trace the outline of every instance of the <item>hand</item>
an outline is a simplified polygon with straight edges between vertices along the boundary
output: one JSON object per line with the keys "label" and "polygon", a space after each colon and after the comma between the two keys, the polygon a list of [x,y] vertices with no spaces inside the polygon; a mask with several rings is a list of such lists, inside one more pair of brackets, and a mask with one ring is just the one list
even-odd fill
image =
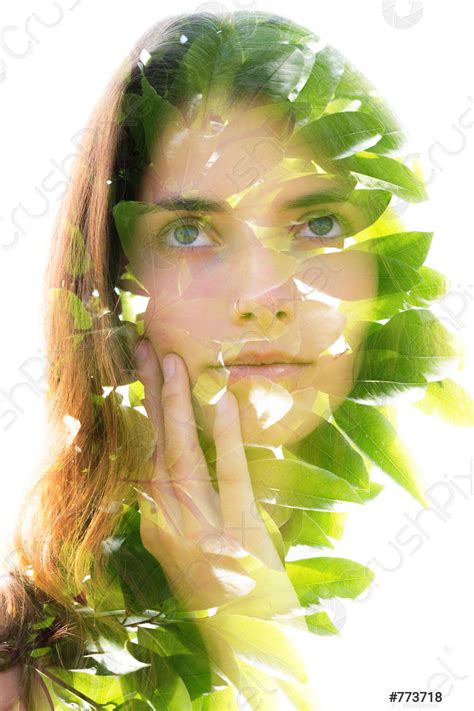
{"label": "hand", "polygon": [[[274,616],[289,615],[279,621],[308,632],[303,617],[293,620],[291,612],[300,607],[297,596],[263,520],[257,510],[241,435],[238,403],[233,394],[227,391],[220,402],[213,429],[216,452],[216,469],[219,491],[214,490],[205,457],[199,443],[192,404],[188,373],[184,361],[175,354],[171,355],[175,367],[173,375],[164,382],[159,364],[150,342],[146,342],[145,356],[137,359],[137,374],[145,388],[144,406],[157,434],[151,480],[139,485],[140,533],[143,545],[159,562],[179,603],[190,610],[206,610],[217,607],[215,614],[195,619],[218,677],[214,682],[220,685],[225,678],[253,709],[281,709],[278,702],[283,684],[289,694],[283,708],[317,709],[312,690],[308,687],[304,661],[296,645],[290,643],[282,629],[272,623],[256,622],[249,627],[249,617],[269,620]],[[248,667],[240,661],[252,657],[252,676],[247,676]],[[231,709],[242,708],[235,702]]]}
{"label": "hand", "polygon": [[156,444],[151,481],[140,484],[139,499],[141,519],[140,532],[143,545],[161,564],[175,597],[188,609],[207,609],[223,605],[241,613],[269,617],[274,613],[284,614],[299,605],[296,594],[256,505],[241,436],[238,404],[234,394],[226,392],[217,406],[226,405],[225,411],[216,415],[213,433],[216,449],[216,471],[220,492],[214,489],[205,458],[199,443],[192,405],[188,373],[184,361],[176,354],[169,355],[175,367],[173,375],[164,381],[159,363],[150,341],[144,340],[141,345],[144,349],[143,357],[137,352],[137,374],[145,389],[144,405],[156,432]]}

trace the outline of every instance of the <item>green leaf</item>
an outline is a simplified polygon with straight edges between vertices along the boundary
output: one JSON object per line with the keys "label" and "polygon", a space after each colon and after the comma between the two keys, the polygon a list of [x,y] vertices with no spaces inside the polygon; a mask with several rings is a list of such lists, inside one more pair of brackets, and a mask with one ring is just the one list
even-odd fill
{"label": "green leaf", "polygon": [[235,693],[232,687],[228,686],[226,687],[192,700],[192,711],[220,711],[224,709],[227,711],[237,711],[238,708],[236,704]]}
{"label": "green leaf", "polygon": [[369,478],[363,459],[344,436],[329,421],[324,421],[307,436],[295,444],[288,447],[290,451],[307,462],[326,470],[347,481],[354,486],[362,488],[368,488]]}
{"label": "green leaf", "polygon": [[[76,693],[74,689],[69,689],[65,688],[63,680],[55,677],[51,678],[49,676],[51,668],[48,668],[47,672],[42,670],[40,666],[36,667],[38,676],[41,680],[43,686],[47,691],[52,709],[75,709],[75,711],[88,711],[99,708],[91,699],[90,704],[87,699]],[[43,704],[45,694],[41,693],[41,701]]]}
{"label": "green leaf", "polygon": [[446,379],[430,382],[427,386],[424,398],[414,404],[418,409],[428,415],[435,415],[455,425],[462,426],[474,426],[474,400],[466,391],[462,386],[447,377]]}
{"label": "green leaf", "polygon": [[332,163],[329,167],[330,171],[336,170],[348,170],[360,176],[362,182],[366,183],[371,187],[380,187],[388,190],[409,202],[420,202],[428,198],[423,182],[418,178],[414,172],[403,163],[392,158],[364,151]]}
{"label": "green leaf", "polygon": [[292,513],[292,509],[287,507],[275,505],[267,502],[257,502],[257,505],[264,507],[267,512],[272,518],[276,525],[281,528],[291,517]]}
{"label": "green leaf", "polygon": [[[345,202],[345,206],[344,218],[348,222],[351,235],[355,235],[364,230],[374,223],[385,211],[391,201],[392,195],[389,191],[373,189],[372,190],[360,189],[355,189]],[[368,240],[360,243],[365,245]],[[348,246],[347,250],[352,248]]]}
{"label": "green leaf", "polygon": [[43,619],[31,625],[30,624],[30,629],[33,630],[39,630],[44,629],[48,627],[52,624],[54,620],[54,616],[48,616]]}
{"label": "green leaf", "polygon": [[137,221],[139,216],[151,212],[156,211],[156,207],[152,205],[147,205],[139,201],[134,201],[120,200],[112,209],[112,213],[116,229],[124,252],[129,261],[134,261],[135,255],[138,249],[137,238]]}
{"label": "green leaf", "polygon": [[311,517],[313,521],[317,523],[328,536],[334,539],[340,540],[342,537],[347,516],[347,512],[327,512],[316,511],[312,512],[304,512]]}
{"label": "green leaf", "polygon": [[92,326],[92,319],[81,300],[72,292],[63,288],[50,288],[48,292],[48,297],[54,307],[58,309],[63,318],[72,317],[74,329],[89,330]]}
{"label": "green leaf", "polygon": [[333,415],[337,424],[367,457],[422,504],[427,505],[426,500],[417,483],[413,463],[408,452],[398,438],[396,430],[385,416],[374,407],[358,404],[346,399],[339,407],[335,408]]}
{"label": "green leaf", "polygon": [[34,649],[29,653],[32,658],[36,658],[44,656],[51,652],[51,647],[49,646],[45,646],[47,647],[38,647]]}
{"label": "green leaf", "polygon": [[[314,711],[320,707],[316,698],[314,687],[309,683],[297,683],[293,681],[286,681],[280,678],[271,679],[268,674],[247,664],[241,659],[239,665],[241,676],[241,682],[239,686],[240,694],[236,697],[240,704],[230,707],[223,707],[227,711],[237,711],[242,708],[242,695],[245,694],[245,706],[260,711],[275,711],[275,709],[296,709],[300,711]],[[221,711],[220,707],[214,711]]]}
{"label": "green leaf", "polygon": [[133,299],[134,293],[126,291],[122,289],[119,289],[119,295],[121,307],[121,321],[128,321],[134,323],[136,322],[136,315],[135,310],[133,304]]}
{"label": "green leaf", "polygon": [[249,462],[249,471],[253,484],[256,498],[264,502],[274,503],[290,507],[306,509],[326,509],[331,508],[334,501],[347,501],[360,503],[363,499],[362,495],[363,490],[354,487],[346,481],[326,470],[309,464],[299,460],[285,459],[263,459]]}
{"label": "green leaf", "polygon": [[211,689],[211,659],[202,639],[200,631],[195,622],[187,620],[180,620],[173,623],[173,629],[181,641],[193,652],[192,655],[177,655],[169,658],[171,664],[183,681],[191,698],[193,698],[207,692]]}
{"label": "green leaf", "polygon": [[304,510],[300,509],[292,509],[290,517],[280,530],[282,538],[288,546],[297,538],[300,533],[303,524]]}
{"label": "green leaf", "polygon": [[344,68],[344,59],[338,51],[331,47],[327,46],[316,54],[310,75],[294,102],[296,109],[305,109],[305,114],[314,120],[320,118],[333,96]]}
{"label": "green leaf", "polygon": [[323,116],[317,120],[307,124],[296,131],[287,143],[287,150],[292,156],[305,157],[309,147],[314,151],[316,163],[320,160],[339,160],[360,152],[377,142],[383,135],[383,127],[375,117],[358,111],[347,111]]}
{"label": "green leaf", "polygon": [[180,111],[167,100],[158,94],[149,82],[145,74],[142,69],[141,87],[142,89],[142,96],[139,103],[139,118],[142,122],[147,152],[149,159],[153,160],[156,138],[161,135],[165,128],[169,128],[174,123],[176,128],[180,127],[183,128],[185,124],[183,116]]}
{"label": "green leaf", "polygon": [[341,102],[345,100],[347,106],[355,102],[363,112],[374,114],[384,126],[384,134],[380,141],[367,150],[376,153],[386,153],[400,149],[405,141],[405,135],[400,125],[397,117],[388,105],[384,98],[379,95],[375,88],[357,68],[346,59],[344,69],[334,96],[334,102]]}
{"label": "green leaf", "polygon": [[385,487],[377,482],[371,481],[370,483],[369,490],[367,491],[363,489],[358,490],[360,501],[362,504],[372,500],[382,492]]}
{"label": "green leaf", "polygon": [[326,635],[339,634],[339,631],[325,611],[305,616],[305,621],[310,632],[319,635]]}
{"label": "green leaf", "polygon": [[281,561],[284,565],[285,559],[285,545],[283,537],[282,539],[282,534],[279,528],[269,513],[265,510],[264,506],[261,502],[257,502],[260,514],[271,537],[273,544],[279,555]]}
{"label": "green leaf", "polygon": [[140,626],[137,631],[137,640],[139,644],[144,646],[158,654],[166,657],[178,654],[192,654],[192,652],[171,630],[161,626],[154,629],[145,628]]}
{"label": "green leaf", "polygon": [[408,308],[407,295],[403,293],[398,292],[367,299],[362,299],[355,302],[350,302],[345,309],[343,304],[341,308],[342,312],[349,310],[351,321],[364,321],[368,318],[375,319],[385,319],[389,318],[400,311]]}
{"label": "green leaf", "polygon": [[385,405],[409,391],[414,394],[412,398],[417,394],[415,390],[423,391],[427,384],[426,376],[437,372],[439,363],[434,359],[416,359],[398,354],[391,351],[383,351],[374,350],[364,352],[361,366],[357,376],[357,381],[348,396],[350,400],[364,404],[372,404]]}
{"label": "green leaf", "polygon": [[143,405],[142,401],[145,397],[144,392],[144,385],[139,379],[129,384],[128,389],[128,395],[131,407],[138,407]]}
{"label": "green leaf", "polygon": [[306,681],[306,676],[304,670],[304,662],[296,647],[290,640],[286,634],[284,628],[274,621],[270,621],[238,614],[226,614],[222,612],[216,616],[207,619],[206,624],[227,640],[233,649],[235,656],[248,664],[273,675],[278,678],[289,681]]}
{"label": "green leaf", "polygon": [[301,77],[305,62],[304,54],[300,48],[289,43],[283,45],[275,32],[275,45],[260,45],[247,51],[247,59],[238,69],[235,76],[235,85],[239,88],[239,93],[252,95],[255,100],[269,99],[273,101],[279,101],[287,99],[296,88]]}
{"label": "green leaf", "polygon": [[447,367],[451,367],[459,363],[459,355],[450,343],[453,337],[432,312],[426,309],[410,309],[394,315],[383,327],[368,335],[361,345],[361,351],[377,350],[382,351],[392,351],[400,355],[412,358],[417,365],[418,372],[423,373],[428,380],[433,380]]}
{"label": "green leaf", "polygon": [[156,605],[160,610],[164,602],[172,596],[164,573],[158,562],[143,546],[140,534],[140,514],[136,507],[124,507],[124,512],[119,522],[115,535],[124,539],[120,547],[111,551],[109,557],[111,574],[118,574],[127,608],[130,613],[140,613],[148,609],[153,609]]}
{"label": "green leaf", "polygon": [[315,598],[331,598],[335,597],[350,598],[355,598],[363,592],[372,582],[375,574],[368,568],[349,559],[332,557],[314,557],[286,563],[287,571],[300,601],[303,606],[314,604]]}
{"label": "green leaf", "polygon": [[313,518],[311,514],[320,513],[316,511],[303,511],[303,517],[301,529],[298,536],[292,541],[293,545],[303,545],[318,548],[328,548],[333,549],[334,545],[320,526]]}
{"label": "green leaf", "polygon": [[331,512],[309,511],[306,510],[302,512],[302,524],[297,535],[293,540],[293,545],[304,545],[309,546],[334,548],[330,538],[340,538],[342,534],[343,523],[347,514],[344,512]]}
{"label": "green leaf", "polygon": [[123,701],[123,697],[120,678],[113,676],[100,676],[96,674],[79,671],[71,671],[62,667],[50,666],[47,670],[49,679],[57,686],[65,689],[71,692],[78,692],[86,697],[86,699],[97,704],[103,704]]}
{"label": "green leaf", "polygon": [[86,659],[92,659],[97,663],[96,668],[99,674],[122,675],[132,673],[146,666],[138,660],[127,650],[131,649],[133,652],[133,645],[127,648],[118,648],[107,651],[101,653],[84,655]]}
{"label": "green leaf", "polygon": [[[148,663],[148,667],[141,668],[132,674],[122,675],[121,681],[124,692],[132,692],[138,690],[142,696],[158,707],[171,711],[191,711],[191,699],[182,675],[176,671],[172,660],[181,658],[180,656],[166,658],[156,654],[147,648],[137,644],[130,644],[130,648],[139,661]],[[183,656],[192,664],[194,660],[194,655]],[[156,708],[152,704],[151,708]]]}
{"label": "green leaf", "polygon": [[414,286],[406,296],[407,305],[419,306],[422,307],[430,302],[438,299],[446,293],[447,289],[447,283],[445,275],[430,267],[422,266],[419,270],[419,274],[422,279],[421,282]]}
{"label": "green leaf", "polygon": [[378,296],[384,296],[399,293],[404,294],[421,282],[421,278],[417,271],[405,263],[381,254],[375,254],[378,272]]}
{"label": "green leaf", "polygon": [[367,251],[372,253],[381,254],[408,265],[414,269],[418,269],[426,259],[434,232],[426,232],[412,231],[391,234],[361,241],[354,245],[347,247],[345,251],[355,250],[360,251]]}
{"label": "green leaf", "polygon": [[233,77],[243,58],[242,49],[237,33],[231,28],[223,27],[220,34],[210,35],[203,35],[195,39],[184,56],[167,95],[167,100],[176,105],[194,95],[199,94],[203,95],[199,109],[204,114],[207,110],[209,98],[212,94],[221,91],[225,92],[232,83]]}

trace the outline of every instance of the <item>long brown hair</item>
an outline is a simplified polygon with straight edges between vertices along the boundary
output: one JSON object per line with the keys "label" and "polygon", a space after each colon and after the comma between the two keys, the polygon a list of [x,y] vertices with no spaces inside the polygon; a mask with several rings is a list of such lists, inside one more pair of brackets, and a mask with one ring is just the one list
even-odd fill
{"label": "long brown hair", "polygon": [[[107,585],[102,542],[113,533],[122,510],[112,502],[133,502],[134,491],[124,479],[143,464],[143,444],[132,437],[118,407],[97,406],[93,397],[101,398],[103,385],[115,387],[132,380],[135,332],[120,321],[121,303],[114,288],[124,260],[111,221],[111,177],[116,174],[125,125],[119,118],[124,96],[144,46],[156,48],[174,40],[174,16],[157,23],[140,38],[110,82],[91,115],[72,168],[71,179],[54,225],[43,291],[47,394],[46,399],[46,441],[38,478],[24,499],[12,538],[15,551],[15,564],[0,589],[0,634],[5,668],[21,657],[28,626],[40,610],[34,593],[39,592],[65,606],[80,629],[81,618],[74,614],[73,599],[81,594],[81,583],[91,572],[98,587]],[[86,332],[74,305],[87,304],[90,317]],[[73,418],[81,425],[74,439],[67,424]],[[66,292],[77,298],[72,307],[63,299]]]}

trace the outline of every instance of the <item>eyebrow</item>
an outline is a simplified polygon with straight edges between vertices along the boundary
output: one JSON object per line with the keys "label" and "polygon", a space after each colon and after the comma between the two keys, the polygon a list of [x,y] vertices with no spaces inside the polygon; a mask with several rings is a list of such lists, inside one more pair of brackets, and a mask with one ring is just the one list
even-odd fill
{"label": "eyebrow", "polygon": [[[180,197],[165,198],[152,201],[152,205],[171,211],[176,210],[183,210],[201,212],[208,212],[231,213],[231,207],[225,202],[219,202],[200,197],[190,197],[178,196]],[[302,208],[316,204],[332,201],[344,201],[347,197],[347,191],[342,193],[340,188],[333,188],[335,189],[317,191],[286,201],[275,206],[279,210],[287,210],[295,208]]]}
{"label": "eyebrow", "polygon": [[315,204],[331,201],[344,201],[347,197],[347,191],[343,195],[340,190],[334,189],[336,190],[327,190],[310,193],[279,204],[280,209],[287,210],[289,209],[309,206]]}
{"label": "eyebrow", "polygon": [[230,212],[230,206],[227,204],[214,201],[199,197],[184,197],[180,196],[175,198],[166,198],[152,201],[152,204],[167,210],[184,210],[204,212]]}

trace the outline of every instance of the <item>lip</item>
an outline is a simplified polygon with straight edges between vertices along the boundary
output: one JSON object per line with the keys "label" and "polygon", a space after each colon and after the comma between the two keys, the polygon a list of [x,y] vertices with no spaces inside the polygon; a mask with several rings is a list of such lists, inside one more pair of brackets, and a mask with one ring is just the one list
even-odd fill
{"label": "lip", "polygon": [[292,377],[299,374],[303,368],[307,367],[310,364],[290,363],[272,363],[270,364],[233,364],[228,366],[229,372],[228,384],[230,385],[242,379],[252,377],[263,377],[268,379],[275,380]]}
{"label": "lip", "polygon": [[285,352],[276,350],[272,351],[261,352],[248,350],[248,351],[243,350],[237,357],[230,359],[225,363],[225,367],[240,365],[254,365],[258,366],[275,364],[282,365],[292,364],[307,365],[309,361],[304,361]]}

